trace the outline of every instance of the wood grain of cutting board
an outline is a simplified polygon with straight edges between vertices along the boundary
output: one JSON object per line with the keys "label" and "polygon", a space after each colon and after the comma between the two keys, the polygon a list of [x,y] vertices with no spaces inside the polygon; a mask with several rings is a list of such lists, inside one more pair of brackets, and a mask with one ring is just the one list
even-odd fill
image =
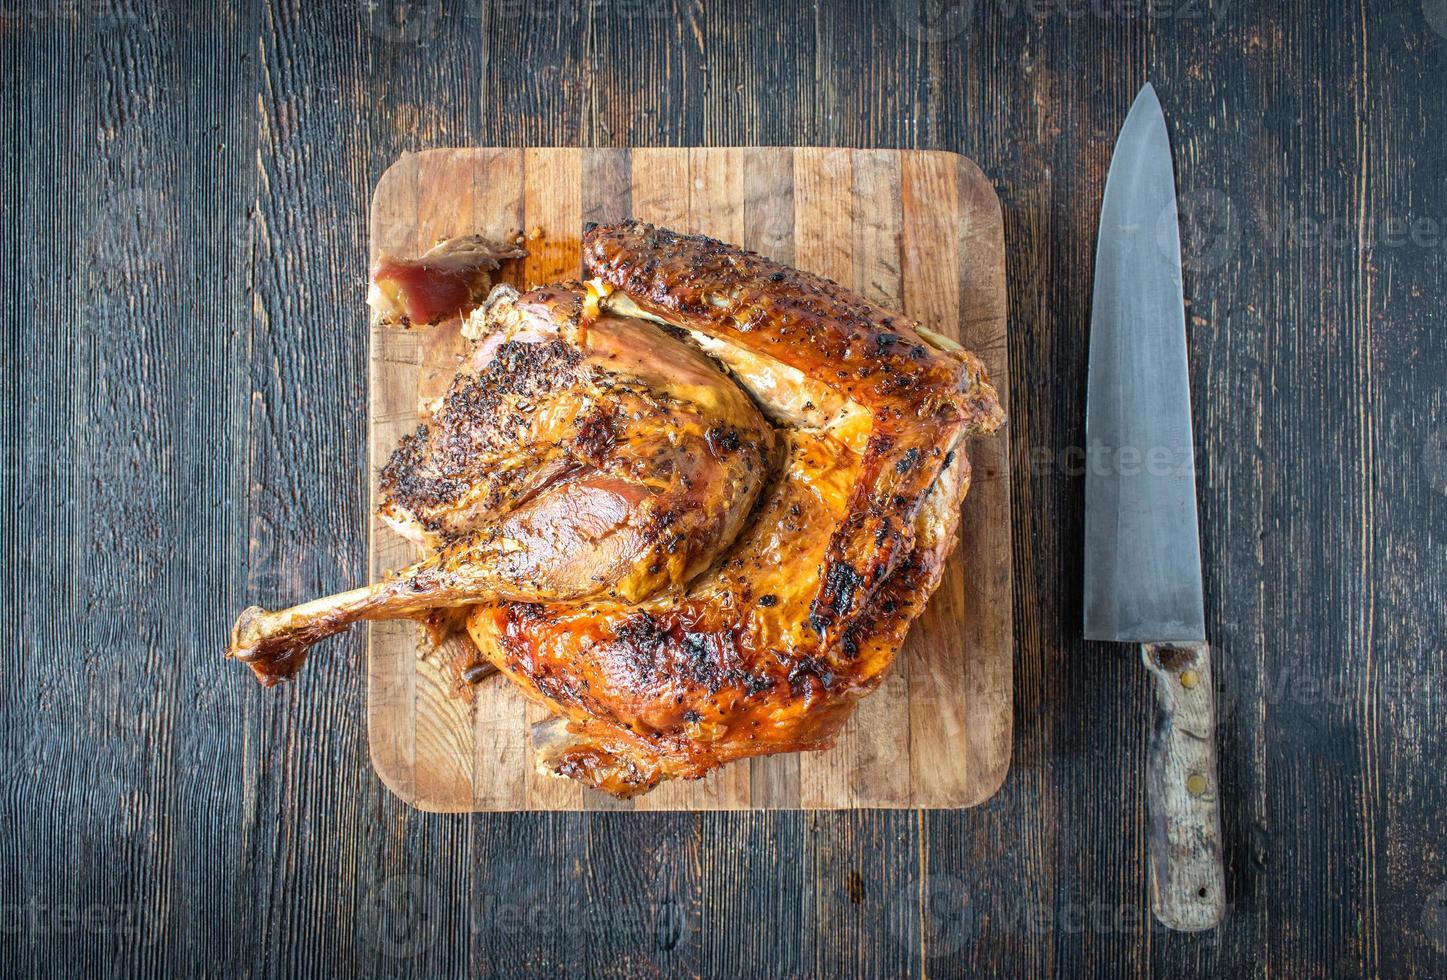
{"label": "wood grain of cutting board", "polygon": [[[751,147],[652,149],[441,149],[406,155],[385,172],[375,190],[370,224],[372,253],[416,254],[445,237],[474,231],[504,239],[523,231],[530,254],[509,275],[520,287],[579,275],[581,226],[632,217],[729,241],[835,280],[962,343],[982,356],[1008,410],[1003,228],[998,199],[977,166],[960,155],[931,151]],[[1003,434],[970,445],[975,481],[963,508],[962,538],[939,590],[913,629],[886,682],[860,706],[833,750],[744,760],[700,780],[670,783],[626,803],[533,770],[528,731],[547,711],[528,702],[499,675],[479,684],[474,704],[449,696],[450,676],[439,658],[419,656],[419,627],[407,622],[370,626],[367,706],[373,765],[388,787],[419,809],[438,811],[747,809],[751,808],[966,807],[990,798],[1009,769],[1012,719],[1012,583],[1008,441]],[[369,419],[373,510],[377,471],[400,439],[416,427],[419,401],[445,389],[463,345],[453,329],[377,330],[371,336]],[[414,547],[373,518],[369,569],[374,578],[413,561]]]}

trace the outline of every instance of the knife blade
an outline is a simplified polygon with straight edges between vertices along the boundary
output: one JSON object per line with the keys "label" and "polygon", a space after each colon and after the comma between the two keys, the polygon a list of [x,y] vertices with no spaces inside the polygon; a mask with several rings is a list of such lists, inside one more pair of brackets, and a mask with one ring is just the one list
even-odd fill
{"label": "knife blade", "polygon": [[1172,158],[1164,116],[1152,87],[1148,84],[1136,99],[1118,138],[1106,183],[1098,238],[1090,340],[1086,425],[1085,638],[1123,643],[1205,639],[1181,264]]}
{"label": "knife blade", "polygon": [[1206,644],[1181,259],[1173,162],[1166,121],[1154,88],[1148,83],[1136,98],[1118,136],[1106,182],[1098,234],[1087,383],[1084,587],[1084,634],[1087,639],[1140,644],[1142,659],[1156,681],[1158,716],[1148,752],[1147,785],[1153,907],[1158,919],[1171,928],[1193,931],[1214,927],[1224,914],[1210,647]]}

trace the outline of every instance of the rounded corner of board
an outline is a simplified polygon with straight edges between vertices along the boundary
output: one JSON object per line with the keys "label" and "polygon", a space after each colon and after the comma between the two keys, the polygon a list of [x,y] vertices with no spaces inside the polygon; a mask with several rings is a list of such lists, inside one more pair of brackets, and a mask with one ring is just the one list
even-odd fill
{"label": "rounded corner of board", "polygon": [[958,161],[960,186],[972,188],[975,197],[996,215],[1002,217],[1002,206],[997,189],[991,179],[973,159],[962,154],[953,154]]}
{"label": "rounded corner of board", "polygon": [[369,731],[368,739],[369,757],[372,770],[384,787],[401,802],[414,809],[425,811],[429,810],[424,801],[419,800],[406,790],[406,780],[392,768],[392,763],[381,756],[374,733]]}
{"label": "rounded corner of board", "polygon": [[382,199],[393,191],[393,184],[415,179],[419,159],[422,153],[409,151],[403,153],[382,172],[374,184],[371,198],[374,208],[377,201]]}
{"label": "rounded corner of board", "polygon": [[983,775],[977,794],[967,799],[961,804],[961,808],[973,808],[987,803],[1001,790],[1010,772],[1012,752],[1008,739],[1005,750],[997,765]]}
{"label": "rounded corner of board", "polygon": [[[989,801],[1001,790],[1011,770],[1013,754],[1014,714],[1012,694],[1014,687],[1012,669],[1010,681],[1004,688],[1001,707],[996,716],[998,739],[998,750],[990,765],[985,767],[975,784],[978,792],[962,806],[969,807],[979,806]],[[1010,645],[1013,651],[1013,636]],[[1009,591],[1013,596],[1013,588]]]}

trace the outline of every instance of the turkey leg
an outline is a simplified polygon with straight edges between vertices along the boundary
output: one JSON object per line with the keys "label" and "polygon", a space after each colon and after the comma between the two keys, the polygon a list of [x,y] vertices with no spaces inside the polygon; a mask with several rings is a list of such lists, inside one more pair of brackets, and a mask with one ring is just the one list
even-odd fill
{"label": "turkey leg", "polygon": [[249,664],[267,687],[296,673],[311,645],[362,620],[420,618],[432,611],[491,600],[550,601],[587,598],[605,594],[646,595],[667,584],[669,555],[652,555],[662,548],[656,511],[667,495],[654,495],[648,488],[612,477],[596,476],[555,486],[499,522],[482,541],[418,563],[393,579],[275,611],[250,606],[236,621],[227,655]]}

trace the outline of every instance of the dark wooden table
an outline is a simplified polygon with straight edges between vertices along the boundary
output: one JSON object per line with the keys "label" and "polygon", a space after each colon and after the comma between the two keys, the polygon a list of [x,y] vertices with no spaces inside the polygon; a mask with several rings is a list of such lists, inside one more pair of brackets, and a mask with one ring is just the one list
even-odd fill
{"label": "dark wooden table", "polygon": [[[0,965],[6,975],[566,975],[1441,976],[1447,973],[1447,664],[1447,327],[1443,321],[1447,212],[1447,2],[1431,0],[1275,4],[1185,0],[1033,0],[887,5],[574,0],[346,5],[272,1],[160,6],[92,0],[0,0],[3,144],[3,509],[8,636],[0,654]],[[334,642],[295,685],[267,693],[220,654],[233,615],[250,601],[309,596],[358,584],[365,568],[365,214],[372,182],[402,151],[440,145],[757,144],[935,147],[966,152],[994,179],[1005,208],[1011,312],[1017,652],[1013,772],[993,801],[965,812],[439,816],[410,811],[381,786],[368,764],[360,635]],[[1134,652],[1080,640],[1083,398],[1095,223],[1112,140],[1133,95],[1150,78],[1171,119],[1184,211],[1208,618],[1225,689],[1220,741],[1231,916],[1216,933],[1187,937],[1152,928],[1146,890],[1142,773],[1151,695]]]}

